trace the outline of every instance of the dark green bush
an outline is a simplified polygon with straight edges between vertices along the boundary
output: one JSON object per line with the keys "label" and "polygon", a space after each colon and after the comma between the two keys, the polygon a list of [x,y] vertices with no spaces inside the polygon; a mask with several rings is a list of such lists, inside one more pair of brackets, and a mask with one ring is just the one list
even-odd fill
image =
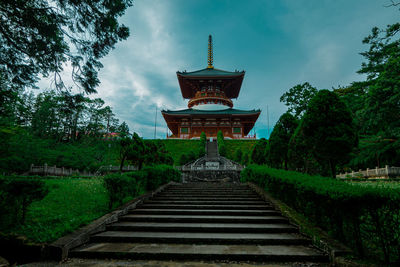
{"label": "dark green bush", "polygon": [[43,199],[47,195],[48,189],[45,184],[42,180],[14,178],[12,178],[0,178],[0,216],[1,226],[5,226],[9,224],[18,223],[23,224],[25,221],[26,213],[29,206],[32,202]]}
{"label": "dark green bush", "polygon": [[400,192],[388,187],[373,187],[350,184],[331,178],[316,176],[312,176],[300,173],[269,168],[265,166],[251,165],[241,173],[241,182],[253,182],[261,187],[296,210],[302,213],[318,226],[330,233],[335,237],[354,249],[362,257],[368,257],[379,258],[387,262],[400,262]]}
{"label": "dark green bush", "polygon": [[104,184],[109,196],[109,209],[111,210],[114,204],[118,202],[121,206],[124,199],[129,196],[134,197],[143,192],[157,189],[158,187],[171,181],[179,182],[181,178],[181,175],[179,171],[168,165],[155,165],[144,167],[141,171],[130,172],[122,174],[110,174],[104,177]]}
{"label": "dark green bush", "polygon": [[142,170],[146,173],[146,189],[149,190],[154,190],[163,184],[173,181],[179,182],[181,177],[181,175],[179,171],[168,165],[158,165],[156,166],[150,167],[146,167]]}

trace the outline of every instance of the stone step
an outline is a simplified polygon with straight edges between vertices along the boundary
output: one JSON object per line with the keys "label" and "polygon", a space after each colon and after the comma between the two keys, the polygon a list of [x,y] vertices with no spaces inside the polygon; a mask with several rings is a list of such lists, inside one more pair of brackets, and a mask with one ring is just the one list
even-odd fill
{"label": "stone step", "polygon": [[154,214],[163,215],[222,215],[220,216],[226,215],[235,216],[233,215],[245,216],[249,216],[256,215],[254,216],[271,215],[279,215],[280,213],[274,210],[214,210],[216,209],[210,210],[204,209],[200,210],[200,209],[195,210],[185,209],[149,209],[139,208],[131,211],[130,210],[130,214],[151,214],[156,215]]}
{"label": "stone step", "polygon": [[244,199],[242,198],[260,199],[258,196],[254,195],[240,195],[220,194],[178,194],[160,194],[156,196],[160,198],[220,198],[225,199],[223,198],[235,199],[239,198]]}
{"label": "stone step", "polygon": [[242,193],[249,193],[249,192],[253,193],[254,191],[250,189],[172,189],[168,188],[162,191],[163,192],[211,192],[209,193],[218,192],[225,192]]}
{"label": "stone step", "polygon": [[148,200],[143,203],[150,204],[190,204],[194,205],[198,204],[217,205],[223,204],[232,205],[263,205],[267,203],[265,202],[260,200],[256,201],[232,201],[226,200],[220,201],[222,200],[217,201],[213,200]]}
{"label": "stone step", "polygon": [[243,201],[256,201],[261,199],[257,197],[211,197],[198,197],[194,196],[190,197],[189,196],[181,197],[167,197],[157,196],[152,199],[154,200],[161,200],[165,201],[172,200],[191,200],[218,201]]}
{"label": "stone step", "polygon": [[70,254],[75,257],[98,258],[128,259],[143,260],[204,260],[233,261],[270,262],[328,262],[329,258],[320,251],[312,247],[298,246],[278,246],[260,245],[256,246],[252,245],[213,245],[179,244],[153,244],[131,243],[89,243],[83,247],[73,250]]}
{"label": "stone step", "polygon": [[310,244],[311,241],[298,234],[294,233],[211,233],[175,232],[144,232],[140,231],[136,232],[126,231],[107,231],[93,235],[89,241],[98,243],[105,242],[148,243],[168,243],[191,244],[244,244],[267,245],[305,245]]}
{"label": "stone step", "polygon": [[219,210],[217,209],[228,210],[257,210],[259,209],[270,210],[274,208],[270,205],[265,204],[263,205],[243,205],[239,204],[235,205],[219,204],[210,205],[200,204],[143,204],[139,206],[139,208],[152,209],[214,209]]}
{"label": "stone step", "polygon": [[165,232],[190,232],[213,233],[294,233],[298,232],[298,229],[292,225],[288,224],[252,224],[230,223],[170,223],[148,222],[118,222],[107,226],[107,230],[114,231],[142,231]]}
{"label": "stone step", "polygon": [[269,223],[287,223],[288,221],[285,217],[279,216],[232,216],[200,215],[159,215],[130,214],[120,217],[120,221],[148,222],[165,222],[188,223],[192,222],[201,223],[260,223],[264,224]]}

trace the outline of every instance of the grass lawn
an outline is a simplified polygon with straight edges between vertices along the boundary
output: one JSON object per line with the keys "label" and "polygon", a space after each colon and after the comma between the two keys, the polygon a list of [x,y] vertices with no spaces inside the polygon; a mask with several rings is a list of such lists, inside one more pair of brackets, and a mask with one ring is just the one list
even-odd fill
{"label": "grass lawn", "polygon": [[43,200],[32,203],[28,210],[25,224],[6,230],[6,232],[10,232],[27,237],[29,241],[36,243],[49,242],[53,241],[66,234],[73,231],[81,226],[89,223],[95,219],[100,217],[108,212],[107,207],[108,198],[101,178],[82,179],[78,178],[58,178],[53,179],[43,179],[49,188],[49,193]]}
{"label": "grass lawn", "polygon": [[197,154],[201,147],[201,145],[200,140],[187,140],[167,139],[163,139],[165,140],[161,140],[165,145],[168,152],[170,152],[174,160],[174,165],[179,165],[179,160],[182,154],[187,154],[191,151],[195,152]]}
{"label": "grass lawn", "polygon": [[398,181],[363,181],[357,182],[353,181],[349,183],[362,186],[379,187],[383,187],[395,189],[399,189],[400,191],[400,180]]}
{"label": "grass lawn", "polygon": [[227,157],[231,159],[234,159],[235,153],[237,149],[241,149],[244,155],[246,153],[250,156],[254,146],[257,142],[259,140],[230,140],[226,139],[225,141],[227,152]]}

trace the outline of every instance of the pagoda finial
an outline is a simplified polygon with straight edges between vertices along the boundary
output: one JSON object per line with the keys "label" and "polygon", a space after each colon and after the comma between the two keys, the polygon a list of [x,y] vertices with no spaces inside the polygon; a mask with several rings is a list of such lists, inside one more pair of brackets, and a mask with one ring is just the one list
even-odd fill
{"label": "pagoda finial", "polygon": [[213,50],[212,41],[212,37],[213,36],[209,35],[208,42],[208,64],[207,68],[212,68],[210,69],[214,68],[213,65]]}

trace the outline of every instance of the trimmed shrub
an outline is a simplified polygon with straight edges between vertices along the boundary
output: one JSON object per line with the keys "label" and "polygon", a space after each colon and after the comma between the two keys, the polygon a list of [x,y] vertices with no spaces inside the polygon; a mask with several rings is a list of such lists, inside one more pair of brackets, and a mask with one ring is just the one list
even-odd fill
{"label": "trimmed shrub", "polygon": [[108,193],[109,199],[109,203],[108,207],[110,211],[115,203],[119,203],[119,205],[122,205],[123,199],[127,197],[132,191],[132,187],[131,189],[134,180],[124,174],[109,174],[104,177],[104,186],[106,189]]}
{"label": "trimmed shrub", "polygon": [[179,171],[168,165],[156,165],[158,166],[149,167],[145,167],[142,171],[146,173],[146,189],[149,190],[154,190],[163,184],[165,184],[171,181],[174,181],[179,182],[181,178],[181,175]]}
{"label": "trimmed shrub", "polygon": [[241,182],[252,182],[258,185],[299,212],[305,215],[316,225],[325,230],[352,248],[362,257],[366,256],[383,260],[387,263],[400,261],[400,227],[400,192],[388,187],[380,187],[364,186],[346,183],[332,178],[317,176],[312,176],[296,172],[273,169],[265,166],[251,165],[241,172]]}
{"label": "trimmed shrub", "polygon": [[148,191],[156,190],[158,187],[171,181],[179,182],[181,178],[181,174],[179,171],[168,165],[155,165],[144,167],[141,171],[129,172],[122,174],[110,174],[104,177],[104,185],[107,191],[109,198],[109,209],[111,210],[116,202],[122,205],[124,199],[129,196],[134,197]]}
{"label": "trimmed shrub", "polygon": [[42,180],[27,179],[15,178],[2,178],[0,181],[0,220],[2,225],[17,223],[24,223],[28,207],[32,202],[40,200],[44,198],[48,193],[48,189],[45,184]]}

